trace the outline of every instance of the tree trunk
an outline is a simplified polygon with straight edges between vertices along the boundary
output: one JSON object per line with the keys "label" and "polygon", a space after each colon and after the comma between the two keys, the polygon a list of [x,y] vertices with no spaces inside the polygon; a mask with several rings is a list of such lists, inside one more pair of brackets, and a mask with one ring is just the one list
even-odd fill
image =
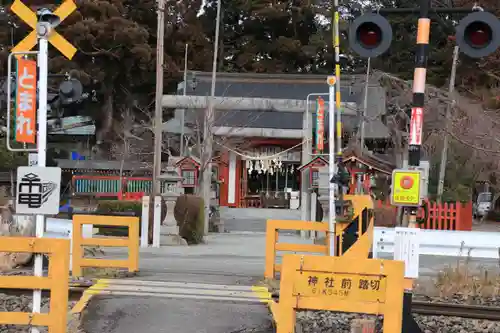
{"label": "tree trunk", "polygon": [[108,136],[112,131],[113,117],[114,110],[113,103],[114,98],[112,84],[110,83],[103,88],[104,100],[102,106],[98,115],[97,116],[99,120],[98,123],[100,125],[96,130],[96,141],[95,152],[97,156],[107,159],[108,157],[108,150],[104,148],[106,140]]}

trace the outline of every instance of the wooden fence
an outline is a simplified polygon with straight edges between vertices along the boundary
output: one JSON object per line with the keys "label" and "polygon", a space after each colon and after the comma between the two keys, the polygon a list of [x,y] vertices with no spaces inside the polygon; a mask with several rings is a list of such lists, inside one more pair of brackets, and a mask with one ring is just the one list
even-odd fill
{"label": "wooden fence", "polygon": [[[453,230],[468,231],[472,230],[472,222],[473,218],[472,209],[472,202],[463,203],[459,202],[446,203],[428,202],[429,211],[429,215],[426,222],[421,227],[425,229],[444,230]],[[394,211],[394,216],[395,218],[397,208],[391,205],[387,202],[377,201],[375,207],[376,208],[387,208]],[[418,212],[418,218],[424,218],[424,213],[423,208],[421,207]]]}

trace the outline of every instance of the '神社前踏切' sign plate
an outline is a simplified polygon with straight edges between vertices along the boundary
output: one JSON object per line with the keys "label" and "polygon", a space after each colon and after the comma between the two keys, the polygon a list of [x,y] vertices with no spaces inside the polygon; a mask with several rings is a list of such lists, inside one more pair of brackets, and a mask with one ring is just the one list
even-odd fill
{"label": "'\u795e\u793e\u524d\u8e0f\u5207' sign plate", "polygon": [[328,297],[340,299],[344,299],[353,301],[374,302],[384,302],[386,293],[386,280],[384,276],[353,274],[323,273],[302,271],[296,273],[294,287],[294,295],[304,297]]}

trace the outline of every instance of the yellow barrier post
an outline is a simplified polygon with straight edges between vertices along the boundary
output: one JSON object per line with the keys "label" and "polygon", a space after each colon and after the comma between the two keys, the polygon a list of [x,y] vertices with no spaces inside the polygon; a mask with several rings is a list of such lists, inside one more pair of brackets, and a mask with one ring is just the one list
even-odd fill
{"label": "yellow barrier post", "polygon": [[308,253],[320,253],[328,255],[328,241],[326,245],[306,244],[278,243],[278,230],[306,230],[323,232],[328,233],[328,223],[311,221],[289,220],[267,220],[266,231],[266,259],[264,276],[268,279],[274,279],[275,273],[281,271],[281,265],[275,264],[276,254],[277,251],[310,252]]}
{"label": "yellow barrier post", "polygon": [[68,273],[69,269],[69,263],[70,241],[61,239],[26,238],[14,237],[0,237],[0,252],[11,252],[40,253],[49,255],[49,268],[48,277],[28,276],[0,276],[0,288],[11,289],[37,289],[50,291],[50,313],[0,312],[0,324],[39,326],[47,326],[50,333],[66,333],[69,279]]}
{"label": "yellow barrier post", "polygon": [[342,312],[361,313],[384,316],[383,332],[402,332],[404,280],[404,262],[396,261],[357,258],[354,266],[352,258],[342,257],[326,257],[295,255],[284,256],[279,303],[273,307],[277,328],[277,333],[294,333],[296,314],[296,310],[321,310]]}
{"label": "yellow barrier post", "polygon": [[[76,277],[82,276],[82,267],[88,267],[127,268],[129,272],[135,272],[139,270],[139,217],[112,216],[92,215],[73,215],[73,252],[72,256],[73,262],[73,266],[72,275]],[[124,226],[128,227],[128,237],[98,238],[82,238],[82,225],[87,224],[106,226]],[[82,246],[124,247],[128,247],[128,259],[122,260],[84,258],[84,251]]]}
{"label": "yellow barrier post", "polygon": [[[264,276],[268,279],[275,279],[275,273],[281,271],[281,265],[275,263],[277,251],[303,252],[329,254],[329,236],[328,224],[323,222],[292,220],[267,220],[266,231],[266,254],[265,271]],[[346,195],[345,199],[351,201],[354,211],[353,221],[347,222],[340,222],[336,223],[336,251],[337,255],[353,258],[368,258],[370,252],[372,247],[374,224],[373,201],[369,195]],[[278,243],[278,230],[306,230],[324,232],[326,233],[325,245],[317,244],[302,244]]]}

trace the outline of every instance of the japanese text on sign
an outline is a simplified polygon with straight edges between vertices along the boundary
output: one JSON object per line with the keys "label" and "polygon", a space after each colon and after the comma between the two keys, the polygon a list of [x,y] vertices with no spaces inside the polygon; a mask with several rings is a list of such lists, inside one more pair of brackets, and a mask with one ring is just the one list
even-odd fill
{"label": "japanese text on sign", "polygon": [[321,296],[364,301],[379,301],[385,299],[385,281],[384,277],[379,276],[344,274],[337,274],[317,273],[307,272],[307,274],[301,274],[301,277],[297,277],[295,288],[295,293],[305,296]]}
{"label": "japanese text on sign", "polygon": [[393,170],[392,183],[391,204],[397,205],[418,206],[420,203],[420,181],[421,175],[420,171],[416,170],[400,170]]}
{"label": "japanese text on sign", "polygon": [[26,143],[35,143],[36,131],[35,127],[36,125],[36,83],[36,62],[31,60],[22,59],[18,59],[18,64],[16,88],[16,125],[15,123],[16,133],[15,138],[17,142]]}
{"label": "japanese text on sign", "polygon": [[317,111],[316,115],[317,119],[316,134],[316,149],[321,152],[324,148],[324,124],[325,108],[324,110],[325,105],[324,100],[320,97],[318,97],[317,102]]}
{"label": "japanese text on sign", "polygon": [[423,109],[419,107],[417,107],[412,109],[411,115],[410,128],[410,140],[409,144],[414,145],[421,145],[422,143],[422,138],[423,116]]}

